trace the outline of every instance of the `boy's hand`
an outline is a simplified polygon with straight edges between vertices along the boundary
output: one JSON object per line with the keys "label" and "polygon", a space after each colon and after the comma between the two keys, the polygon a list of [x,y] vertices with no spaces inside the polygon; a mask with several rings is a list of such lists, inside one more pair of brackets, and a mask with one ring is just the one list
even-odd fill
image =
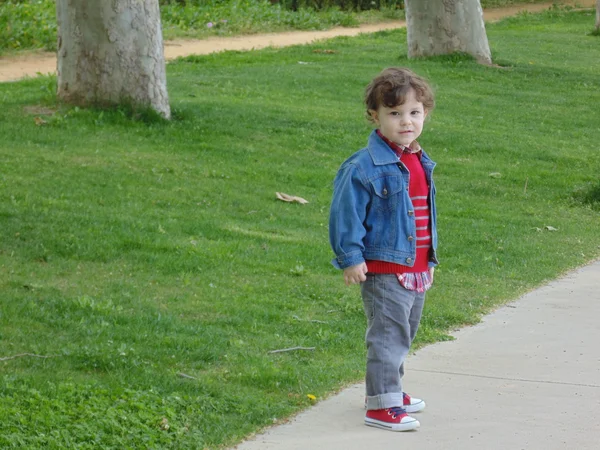
{"label": "boy's hand", "polygon": [[365,262],[346,268],[343,273],[346,285],[350,285],[355,284],[366,281],[366,274],[368,271],[367,266]]}

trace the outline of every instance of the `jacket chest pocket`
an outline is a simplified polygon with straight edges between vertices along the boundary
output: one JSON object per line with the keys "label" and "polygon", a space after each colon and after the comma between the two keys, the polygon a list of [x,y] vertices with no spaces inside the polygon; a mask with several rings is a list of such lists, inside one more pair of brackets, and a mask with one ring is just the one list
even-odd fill
{"label": "jacket chest pocket", "polygon": [[386,175],[370,181],[373,192],[373,206],[382,210],[391,210],[396,208],[399,201],[400,201],[399,194],[403,191],[404,187],[403,178],[399,175]]}

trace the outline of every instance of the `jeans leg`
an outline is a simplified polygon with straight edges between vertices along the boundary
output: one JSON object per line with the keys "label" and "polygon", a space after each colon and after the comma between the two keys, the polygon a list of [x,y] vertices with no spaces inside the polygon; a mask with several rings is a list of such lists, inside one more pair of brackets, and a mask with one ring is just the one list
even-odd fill
{"label": "jeans leg", "polygon": [[367,368],[366,379],[367,405],[368,409],[381,409],[402,405],[401,369],[417,330],[422,308],[422,297],[415,306],[416,292],[407,290],[401,286],[394,274],[369,274],[366,281],[361,284],[361,288],[367,321],[366,343],[367,347]]}
{"label": "jeans leg", "polygon": [[[413,305],[411,309],[409,320],[410,330],[410,341],[411,345],[415,338],[418,330],[424,306],[425,293],[420,293],[414,292],[415,297]],[[401,380],[404,375],[404,361],[400,367],[399,373]]]}

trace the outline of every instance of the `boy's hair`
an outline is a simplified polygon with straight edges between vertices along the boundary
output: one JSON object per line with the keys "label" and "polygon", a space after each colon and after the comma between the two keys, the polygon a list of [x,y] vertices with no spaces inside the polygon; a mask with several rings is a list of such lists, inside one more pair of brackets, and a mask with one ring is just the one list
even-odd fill
{"label": "boy's hair", "polygon": [[367,108],[367,117],[372,121],[370,110],[376,110],[382,105],[391,108],[403,104],[410,89],[414,89],[417,101],[422,103],[426,112],[432,111],[435,105],[434,96],[433,92],[427,81],[410,70],[405,68],[392,67],[383,70],[379,75],[370,82],[365,91],[365,96],[364,100]]}

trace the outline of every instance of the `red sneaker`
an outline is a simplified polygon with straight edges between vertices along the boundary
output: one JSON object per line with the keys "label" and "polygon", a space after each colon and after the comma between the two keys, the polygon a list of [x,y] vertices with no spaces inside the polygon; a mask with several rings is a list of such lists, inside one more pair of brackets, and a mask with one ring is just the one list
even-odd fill
{"label": "red sneaker", "polygon": [[405,393],[403,393],[403,409],[405,409],[407,413],[414,413],[422,411],[426,405],[424,401],[420,399],[412,397]]}
{"label": "red sneaker", "polygon": [[409,416],[403,408],[399,407],[391,407],[393,408],[374,410],[368,410],[365,417],[365,423],[367,426],[371,426],[393,431],[406,431],[413,430],[419,427],[420,425],[419,421]]}

